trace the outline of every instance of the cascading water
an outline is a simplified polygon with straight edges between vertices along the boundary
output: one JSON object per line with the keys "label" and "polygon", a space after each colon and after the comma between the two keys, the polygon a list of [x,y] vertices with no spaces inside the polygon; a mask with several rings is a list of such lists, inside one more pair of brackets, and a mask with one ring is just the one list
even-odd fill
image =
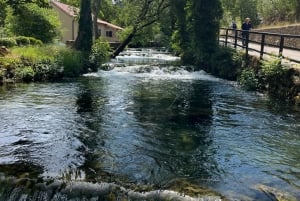
{"label": "cascading water", "polygon": [[[173,64],[178,58],[167,55],[161,63],[157,61],[146,64],[140,61],[120,64],[122,56],[108,64],[106,70],[88,74],[80,78],[59,83],[17,84],[0,87],[0,161],[0,201],[58,200],[210,200],[258,200],[272,200],[277,199],[300,200],[299,133],[299,108],[273,101],[262,95],[243,91],[233,82],[229,82],[213,77],[202,71],[194,71],[192,67],[179,67]],[[158,58],[156,51],[151,51],[151,55],[139,51],[137,56]],[[130,57],[134,57],[134,53],[130,52]]]}

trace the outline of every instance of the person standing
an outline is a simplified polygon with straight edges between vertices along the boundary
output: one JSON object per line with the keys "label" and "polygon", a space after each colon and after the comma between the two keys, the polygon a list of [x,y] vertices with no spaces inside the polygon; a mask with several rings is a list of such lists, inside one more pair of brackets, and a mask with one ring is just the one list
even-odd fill
{"label": "person standing", "polygon": [[250,18],[245,18],[245,20],[242,25],[242,45],[245,46],[246,46],[246,43],[248,43],[249,33],[250,29],[251,31],[252,25],[251,27],[251,22]]}
{"label": "person standing", "polygon": [[232,21],[231,27],[233,30],[237,29],[237,25],[235,21]]}

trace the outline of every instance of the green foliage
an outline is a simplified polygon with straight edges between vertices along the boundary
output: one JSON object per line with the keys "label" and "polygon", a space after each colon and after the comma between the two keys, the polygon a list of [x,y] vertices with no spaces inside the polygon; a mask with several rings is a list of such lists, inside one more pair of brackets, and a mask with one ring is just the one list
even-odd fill
{"label": "green foliage", "polygon": [[37,81],[48,81],[55,80],[62,77],[63,75],[63,67],[60,66],[55,62],[49,60],[45,60],[38,63],[36,63],[33,65],[34,75],[34,80]]}
{"label": "green foliage", "polygon": [[111,49],[109,43],[103,39],[101,38],[100,38],[96,40],[93,45],[92,48],[89,58],[90,63],[94,66],[95,66],[95,69],[92,70],[96,70],[102,64],[108,61],[109,59]]}
{"label": "green foliage", "polygon": [[39,46],[43,45],[42,41],[34,38],[32,37],[18,36],[16,37],[0,38],[0,46],[13,47],[18,46],[22,46],[35,45]]}
{"label": "green foliage", "polygon": [[254,69],[249,68],[242,70],[241,74],[238,79],[239,84],[245,89],[251,91],[257,90],[259,84],[259,80],[256,73],[255,73]]}
{"label": "green foliage", "polygon": [[173,32],[171,39],[171,48],[174,54],[177,55],[182,56],[181,53],[182,55],[183,51],[180,45],[180,38],[179,31],[177,30]]}
{"label": "green foliage", "polygon": [[263,60],[262,63],[261,68],[262,66],[262,72],[266,77],[271,78],[281,76],[284,72],[284,70],[281,64],[281,60],[278,58],[273,58],[275,59],[267,60]]}
{"label": "green foliage", "polygon": [[15,37],[14,38],[16,41],[18,46],[22,46],[35,45],[39,46],[43,45],[43,42],[40,40],[36,39],[32,37],[20,36]]}
{"label": "green foliage", "polygon": [[233,50],[229,48],[219,48],[216,52],[211,55],[211,59],[208,63],[208,67],[207,71],[219,77],[231,80],[236,80],[238,73],[238,68],[241,67],[241,57]]}
{"label": "green foliage", "polygon": [[58,65],[59,66],[63,67],[63,75],[67,77],[77,77],[83,72],[84,62],[84,53],[72,49],[67,48],[65,49],[60,50],[56,56],[56,61]]}
{"label": "green foliage", "polygon": [[217,40],[217,36],[219,31],[219,21],[222,15],[222,13],[220,1],[216,0],[204,1],[206,0],[180,0],[173,5],[173,10],[176,17],[176,30],[173,34],[172,46],[175,50],[180,51],[184,62],[194,63],[200,65],[207,64],[211,57],[217,50],[218,44]]}
{"label": "green foliage", "polygon": [[15,38],[16,41],[18,46],[25,46],[30,45],[30,41],[28,37],[23,36],[19,36]]}
{"label": "green foliage", "polygon": [[45,43],[53,42],[53,39],[59,35],[59,28],[60,22],[56,13],[51,9],[45,8],[41,8],[35,4],[25,4],[21,6],[22,11],[15,15],[12,14],[12,12],[8,12],[9,14],[6,19],[6,28],[8,32],[14,35],[32,37],[40,40]]}
{"label": "green foliage", "polygon": [[25,82],[29,82],[33,81],[34,77],[34,71],[32,67],[30,66],[23,66],[25,67],[20,67],[16,69],[15,74],[15,76],[16,78]]}
{"label": "green foliage", "polygon": [[0,57],[0,68],[5,69],[11,69],[17,67],[21,61],[20,60],[19,58],[11,57]]}
{"label": "green foliage", "polygon": [[191,31],[191,46],[194,50],[195,60],[196,64],[200,64],[208,60],[211,54],[215,52],[218,45],[217,37],[219,30],[219,21],[222,15],[221,6],[219,0],[212,0],[208,1],[204,0],[192,0],[190,5],[187,6],[191,11],[190,15],[187,22],[189,24]]}
{"label": "green foliage", "polygon": [[250,0],[246,1],[242,0],[221,0],[224,13],[222,21],[222,25],[229,26],[232,20],[235,20],[241,23],[246,17],[250,17],[254,26],[261,24],[261,23],[266,24],[272,24],[280,22],[294,22],[300,20],[300,0],[288,0],[284,1],[280,0],[265,0],[261,1],[257,0]]}
{"label": "green foliage", "polygon": [[31,3],[35,4],[40,7],[47,7],[49,6],[48,1],[49,0],[6,0],[6,4],[10,6],[15,9],[15,14],[18,14],[16,13],[21,12],[21,9],[22,5],[26,4]]}
{"label": "green foliage", "polygon": [[18,45],[17,44],[16,40],[13,38],[0,38],[0,46],[11,47]]}
{"label": "green foliage", "polygon": [[6,17],[6,12],[5,12],[7,5],[6,0],[0,0],[0,11],[1,9],[0,16],[0,27],[3,27],[4,26],[4,22]]}
{"label": "green foliage", "polygon": [[[11,54],[5,57],[0,57],[0,70],[3,70],[11,72],[15,75],[14,79],[25,82],[38,81],[44,81],[55,80],[64,76],[67,77],[72,77],[79,76],[83,72],[83,68],[84,54],[76,50],[60,46],[51,46],[33,47],[21,47],[13,48]],[[49,54],[50,51],[53,54]]]}
{"label": "green foliage", "polygon": [[5,75],[3,70],[1,68],[0,70],[0,84],[4,83],[3,82],[3,80]]}
{"label": "green foliage", "polygon": [[[54,46],[49,46],[51,45],[47,46],[30,46],[13,48],[12,50],[12,54],[15,55],[17,55],[25,61],[29,62],[30,63],[37,63],[48,60],[53,61],[55,57],[55,53],[58,52],[58,48]],[[53,54],[48,54],[51,53]]]}
{"label": "green foliage", "polygon": [[29,41],[30,46],[31,45],[42,46],[43,44],[44,43],[40,40],[33,37],[28,37]]}

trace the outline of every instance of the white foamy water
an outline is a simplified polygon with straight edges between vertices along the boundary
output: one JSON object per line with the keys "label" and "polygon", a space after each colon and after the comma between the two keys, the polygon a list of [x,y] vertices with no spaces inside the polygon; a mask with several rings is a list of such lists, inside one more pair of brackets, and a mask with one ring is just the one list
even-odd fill
{"label": "white foamy water", "polygon": [[101,70],[99,72],[95,73],[91,73],[84,75],[87,76],[101,77],[103,76],[107,77],[108,76],[132,76],[140,78],[151,79],[159,80],[159,79],[163,80],[170,79],[186,81],[193,80],[201,80],[216,81],[220,81],[221,79],[215,77],[209,74],[202,70],[198,71],[193,71],[191,67],[184,67],[186,66],[177,67],[173,66],[169,67],[162,67],[158,65],[128,65],[130,66],[120,67],[116,67],[109,71],[105,71]]}

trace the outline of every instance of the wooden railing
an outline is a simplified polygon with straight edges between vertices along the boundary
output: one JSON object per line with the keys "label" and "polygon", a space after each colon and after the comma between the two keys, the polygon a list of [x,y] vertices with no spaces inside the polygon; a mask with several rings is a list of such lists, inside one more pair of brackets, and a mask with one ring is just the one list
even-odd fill
{"label": "wooden railing", "polygon": [[219,40],[220,44],[231,47],[236,49],[241,48],[245,49],[247,56],[250,51],[258,53],[261,58],[263,58],[264,54],[273,56],[277,56],[281,58],[287,59],[294,62],[300,63],[300,35],[285,34],[281,34],[265,32],[253,31],[249,31],[246,35],[246,42],[244,46],[242,44],[242,30],[236,30],[228,28],[220,28]]}

